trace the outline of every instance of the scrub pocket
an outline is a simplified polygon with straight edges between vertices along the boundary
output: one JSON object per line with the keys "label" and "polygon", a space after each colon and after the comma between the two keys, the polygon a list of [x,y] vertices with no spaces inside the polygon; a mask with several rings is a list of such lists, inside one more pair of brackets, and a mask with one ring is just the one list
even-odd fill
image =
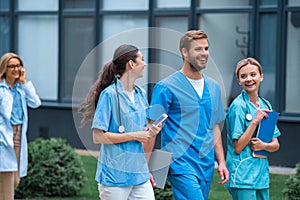
{"label": "scrub pocket", "polygon": [[105,160],[103,164],[102,162],[102,172],[101,174],[103,180],[104,178],[104,182],[111,182],[115,184],[119,184],[126,183],[127,180],[126,171],[125,153],[124,152],[114,157],[109,158],[111,157],[106,156],[104,160]]}

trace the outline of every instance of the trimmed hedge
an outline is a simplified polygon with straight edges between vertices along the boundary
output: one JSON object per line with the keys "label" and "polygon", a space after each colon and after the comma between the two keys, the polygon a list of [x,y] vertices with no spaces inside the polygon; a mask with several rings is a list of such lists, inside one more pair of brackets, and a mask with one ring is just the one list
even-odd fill
{"label": "trimmed hedge", "polygon": [[170,200],[174,199],[172,189],[170,184],[168,180],[167,179],[166,184],[164,189],[154,188],[155,198],[157,200]]}
{"label": "trimmed hedge", "polygon": [[59,196],[61,197],[78,195],[85,181],[83,164],[80,157],[72,147],[66,143],[66,140],[58,138],[52,138],[47,140],[39,138],[28,144],[28,169],[27,176],[21,179],[20,184],[16,190],[15,195],[16,198],[24,198],[46,196],[50,197],[55,196]]}
{"label": "trimmed hedge", "polygon": [[283,192],[285,196],[289,200],[300,200],[300,164],[299,162],[296,166],[296,174],[292,175],[287,179],[285,183],[287,187],[287,189],[284,189]]}

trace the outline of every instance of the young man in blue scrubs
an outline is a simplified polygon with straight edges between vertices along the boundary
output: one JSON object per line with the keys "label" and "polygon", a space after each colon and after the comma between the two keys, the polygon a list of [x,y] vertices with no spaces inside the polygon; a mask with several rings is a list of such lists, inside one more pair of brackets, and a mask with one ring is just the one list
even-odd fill
{"label": "young man in blue scrubs", "polygon": [[225,161],[220,129],[219,125],[225,120],[225,114],[221,98],[220,87],[216,81],[201,72],[206,66],[209,54],[209,46],[207,34],[200,30],[193,30],[185,33],[180,41],[180,49],[184,63],[181,69],[168,77],[157,83],[153,89],[151,105],[157,107],[158,104],[169,116],[166,121],[161,133],[161,149],[172,152],[173,156],[168,176],[173,192],[175,199],[195,199],[200,200],[208,198],[210,186],[213,177],[215,157],[218,162],[218,169],[221,179],[220,184],[225,184],[228,180],[229,176]]}

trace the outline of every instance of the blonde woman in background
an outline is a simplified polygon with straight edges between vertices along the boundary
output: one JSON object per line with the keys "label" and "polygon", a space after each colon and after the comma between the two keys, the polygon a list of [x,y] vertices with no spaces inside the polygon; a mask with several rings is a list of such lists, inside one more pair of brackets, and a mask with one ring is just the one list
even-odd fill
{"label": "blonde woman in background", "polygon": [[18,185],[20,181],[20,177],[26,176],[27,172],[28,159],[27,148],[27,140],[26,133],[28,125],[28,114],[27,107],[36,108],[40,106],[41,102],[31,81],[26,81],[26,72],[21,59],[16,53],[6,53],[1,57],[0,64],[0,200],[14,200],[14,190]]}

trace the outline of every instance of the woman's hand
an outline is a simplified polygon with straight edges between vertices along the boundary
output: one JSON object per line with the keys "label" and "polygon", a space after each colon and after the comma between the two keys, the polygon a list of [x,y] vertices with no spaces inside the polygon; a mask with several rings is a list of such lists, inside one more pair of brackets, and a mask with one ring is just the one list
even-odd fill
{"label": "woman's hand", "polygon": [[270,110],[262,109],[258,109],[260,110],[257,110],[256,116],[254,118],[252,122],[252,123],[259,124],[263,118],[268,118],[268,112],[270,112]]}
{"label": "woman's hand", "polygon": [[19,72],[20,73],[18,81],[20,85],[21,83],[21,85],[25,83],[26,83],[26,72],[25,68],[22,67]]}
{"label": "woman's hand", "polygon": [[265,143],[263,142],[258,138],[252,138],[250,141],[250,145],[252,150],[254,151],[265,150]]}
{"label": "woman's hand", "polygon": [[153,137],[157,135],[161,131],[162,125],[161,123],[157,125],[151,125],[151,126],[148,131],[149,131],[150,136]]}
{"label": "woman's hand", "polygon": [[151,136],[149,131],[140,131],[136,132],[130,132],[126,134],[131,135],[129,136],[133,137],[133,140],[136,140],[140,142],[144,143],[148,142],[149,138],[150,140],[152,136]]}

